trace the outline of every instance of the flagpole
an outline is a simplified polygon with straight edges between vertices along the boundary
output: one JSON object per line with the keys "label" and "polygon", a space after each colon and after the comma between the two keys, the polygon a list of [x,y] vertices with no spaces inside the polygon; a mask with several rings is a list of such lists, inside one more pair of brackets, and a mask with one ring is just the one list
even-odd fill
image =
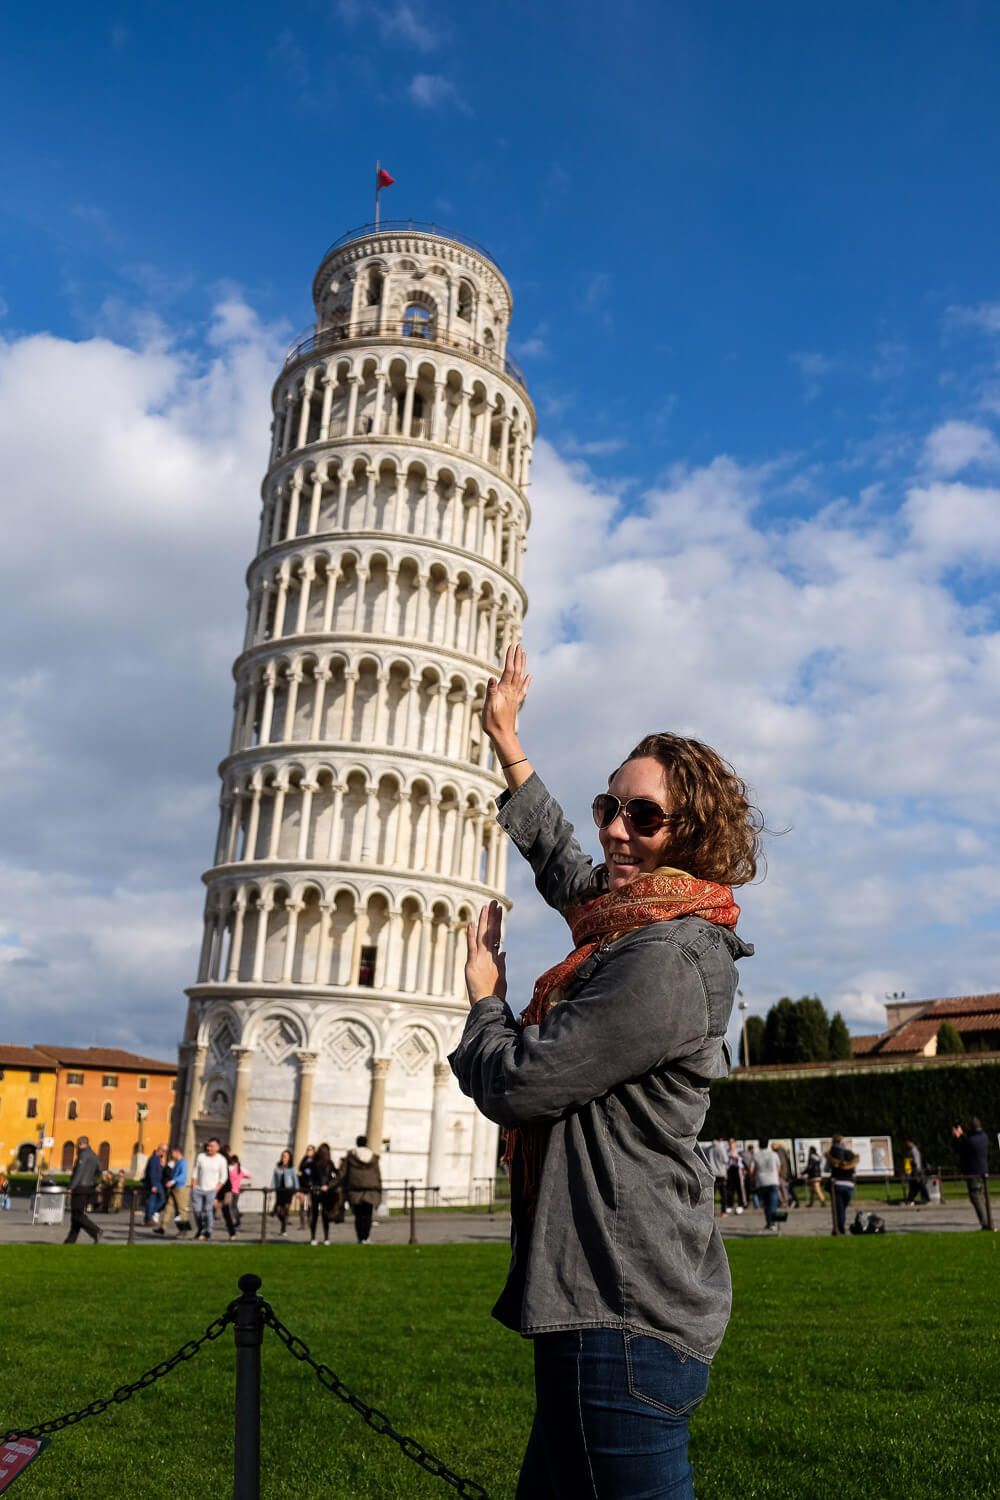
{"label": "flagpole", "polygon": [[380,211],[379,198],[380,186],[379,182],[380,176],[380,161],[376,162],[376,180],[375,203],[375,228],[379,227]]}

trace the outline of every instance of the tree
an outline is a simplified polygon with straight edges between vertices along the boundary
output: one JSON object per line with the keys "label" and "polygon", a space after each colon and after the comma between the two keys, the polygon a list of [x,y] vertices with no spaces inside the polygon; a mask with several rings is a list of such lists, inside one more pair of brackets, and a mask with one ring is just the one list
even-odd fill
{"label": "tree", "polygon": [[839,1010],[834,1014],[829,1027],[829,1057],[831,1061],[849,1060],[852,1056],[852,1051],[850,1037],[847,1027]]}
{"label": "tree", "polygon": [[829,1039],[830,1021],[822,1001],[816,996],[803,996],[795,1005],[796,1020],[795,1024],[796,1060],[807,1061],[823,1061],[829,1058]]}
{"label": "tree", "polygon": [[766,1063],[781,1063],[795,1060],[793,1054],[794,1002],[788,997],[783,997],[768,1010],[765,1022],[762,1061]]}
{"label": "tree", "polygon": [[[739,1052],[741,1066],[747,1066],[763,1062],[765,1022],[763,1018],[757,1015],[750,1015],[745,1021],[744,1035],[740,1038]],[[750,1057],[744,1056],[744,1036],[746,1040],[746,1050]]]}
{"label": "tree", "polygon": [[961,1054],[967,1051],[961,1035],[953,1023],[949,1021],[944,1021],[937,1030],[937,1055]]}
{"label": "tree", "polygon": [[829,1056],[829,1033],[830,1021],[822,1001],[816,996],[803,996],[796,1002],[786,996],[781,998],[767,1013],[764,1034],[763,1061],[767,1063],[785,1063],[826,1060]]}

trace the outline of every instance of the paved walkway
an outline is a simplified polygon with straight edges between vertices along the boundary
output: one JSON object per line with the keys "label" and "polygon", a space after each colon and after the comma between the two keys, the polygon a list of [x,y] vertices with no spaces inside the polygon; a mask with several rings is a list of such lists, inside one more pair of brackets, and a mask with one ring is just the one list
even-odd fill
{"label": "paved walkway", "polygon": [[[931,1231],[973,1232],[979,1229],[971,1203],[956,1200],[910,1209],[875,1198],[854,1198],[847,1222],[859,1208],[877,1211],[886,1221],[886,1233],[919,1233]],[[508,1242],[510,1225],[509,1214],[499,1210],[494,1214],[438,1211],[422,1213],[418,1209],[416,1230],[419,1244],[463,1244]],[[32,1225],[28,1199],[14,1199],[11,1210],[0,1214],[0,1244],[61,1244],[69,1225],[68,1213],[60,1226]],[[832,1228],[829,1206],[790,1210],[788,1219],[771,1238],[829,1236]],[[725,1239],[737,1239],[764,1236],[763,1213],[750,1209],[741,1215],[732,1214],[718,1221]],[[410,1230],[408,1216],[396,1213],[387,1219],[376,1219],[371,1244],[407,1244]],[[261,1226],[259,1213],[246,1213],[236,1242],[229,1242],[224,1225],[217,1225],[211,1245],[229,1248],[232,1243],[259,1243]],[[128,1214],[93,1215],[103,1231],[101,1245],[123,1245],[128,1239]],[[287,1238],[276,1242],[276,1221],[267,1219],[267,1242],[309,1247],[309,1236],[293,1214]],[[190,1234],[179,1240],[171,1232],[161,1238],[145,1227],[137,1215],[134,1242],[164,1246],[177,1243],[195,1244]],[[344,1224],[331,1226],[331,1243],[355,1244],[352,1221],[348,1218]],[[995,1221],[1000,1228],[1000,1202],[994,1204]],[[92,1242],[83,1234],[79,1244],[89,1246]]]}

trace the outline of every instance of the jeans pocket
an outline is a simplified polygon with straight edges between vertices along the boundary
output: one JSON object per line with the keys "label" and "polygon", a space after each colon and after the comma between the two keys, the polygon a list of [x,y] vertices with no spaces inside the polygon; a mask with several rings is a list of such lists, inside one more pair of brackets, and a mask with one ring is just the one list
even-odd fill
{"label": "jeans pocket", "polygon": [[676,1417],[685,1416],[696,1408],[707,1394],[709,1379],[709,1366],[693,1356],[681,1354],[670,1345],[658,1339],[642,1335],[627,1334],[625,1340],[628,1387],[632,1398]]}

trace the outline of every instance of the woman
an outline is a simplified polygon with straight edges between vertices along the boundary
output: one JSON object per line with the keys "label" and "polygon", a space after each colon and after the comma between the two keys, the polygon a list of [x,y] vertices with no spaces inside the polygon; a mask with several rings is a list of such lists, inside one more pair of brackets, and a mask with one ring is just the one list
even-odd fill
{"label": "woman", "polygon": [[316,1246],[318,1242],[316,1236],[318,1221],[321,1214],[323,1222],[323,1243],[328,1245],[331,1210],[331,1191],[336,1173],[329,1145],[325,1141],[317,1149],[311,1165],[310,1174],[310,1192],[311,1202],[310,1223],[311,1245]]}
{"label": "woman", "polygon": [[642,740],[593,804],[605,861],[596,870],[580,850],[557,805],[536,776],[516,734],[516,716],[530,683],[523,648],[508,650],[502,675],[488,684],[482,722],[508,783],[498,819],[532,866],[541,896],[568,918],[576,948],[542,977],[520,1022],[505,1004],[505,961],[500,949],[500,907],[492,902],[469,927],[466,977],[472,1011],[451,1064],[461,1086],[487,1116],[506,1127],[512,1170],[512,1263],[494,1315],[534,1341],[536,1411],[517,1493],[520,1500],[694,1496],[688,1453],[688,1416],[706,1394],[710,1364],[724,1333],[731,1301],[729,1268],[713,1214],[713,1173],[695,1146],[708,1103],[707,1083],[729,1071],[725,1036],[736,987],[735,960],[753,951],[733,931],[738,913],[729,887],[754,876],[762,821],[730,767],[700,743],[664,734]]}
{"label": "woman", "polygon": [[814,1146],[810,1146],[806,1167],[806,1179],[809,1192],[807,1207],[811,1208],[816,1202],[824,1206],[826,1202],[822,1187],[823,1169],[823,1163],[819,1150]]}
{"label": "woman", "polygon": [[291,1205],[298,1186],[298,1175],[293,1164],[292,1152],[286,1149],[282,1151],[272,1177],[272,1189],[275,1193],[275,1202],[274,1213],[280,1224],[280,1237],[285,1237],[287,1232],[287,1222]]}
{"label": "woman", "polygon": [[736,1213],[741,1215],[748,1204],[746,1191],[744,1159],[735,1138],[730,1138],[728,1145],[727,1162],[727,1178],[731,1200],[734,1204]]}
{"label": "woman", "polygon": [[310,1202],[310,1193],[311,1171],[316,1149],[314,1145],[309,1144],[299,1164],[298,1169],[299,1182],[296,1200],[299,1212],[299,1229],[304,1229],[306,1225],[306,1212]]}
{"label": "woman", "polygon": [[224,1156],[227,1164],[227,1170],[216,1192],[213,1207],[214,1211],[223,1217],[230,1241],[235,1241],[237,1232],[238,1221],[233,1212],[233,1164],[235,1163],[237,1175],[240,1169],[239,1158],[230,1152],[228,1143],[221,1148],[220,1154]]}
{"label": "woman", "polygon": [[240,1195],[242,1191],[251,1181],[251,1174],[242,1169],[239,1157],[234,1154],[229,1157],[229,1177],[231,1192],[230,1200],[232,1213],[237,1230],[241,1224],[241,1214],[239,1204]]}

